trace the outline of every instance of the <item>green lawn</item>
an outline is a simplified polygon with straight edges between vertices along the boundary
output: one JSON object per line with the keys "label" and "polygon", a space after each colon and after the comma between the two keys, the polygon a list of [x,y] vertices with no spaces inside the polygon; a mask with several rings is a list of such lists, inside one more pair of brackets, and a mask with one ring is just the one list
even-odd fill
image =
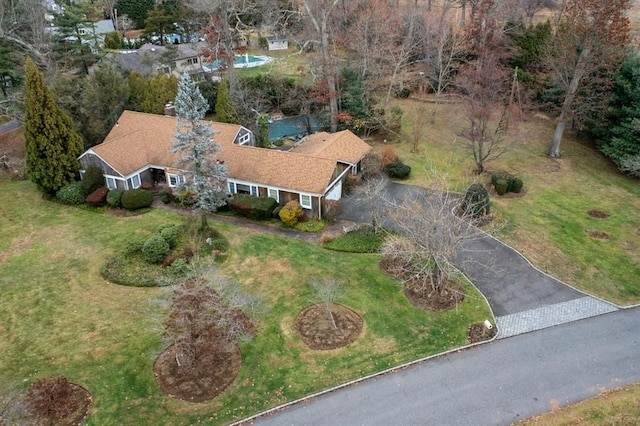
{"label": "green lawn", "polygon": [[[492,207],[502,227],[497,236],[520,251],[541,269],[583,290],[618,304],[627,305],[640,303],[640,181],[623,176],[589,144],[579,140],[570,132],[565,133],[561,159],[556,160],[546,157],[545,151],[553,133],[553,121],[538,117],[528,117],[526,122],[514,125],[509,136],[510,150],[498,160],[487,164],[488,171],[504,169],[521,177],[525,183],[523,195],[504,197],[492,196]],[[462,193],[473,181],[489,182],[489,173],[479,176],[473,175],[473,164],[470,157],[460,146],[458,133],[467,124],[461,107],[440,106],[435,125],[430,126],[419,153],[410,152],[411,145],[406,142],[392,144],[396,151],[404,161],[412,167],[412,174],[407,183],[429,187],[433,169],[446,176],[452,189]],[[419,105],[430,111],[433,105],[410,100],[396,102],[406,111],[403,129],[410,133],[412,111]],[[610,214],[607,219],[598,219],[587,215],[589,210],[600,210]]]}
{"label": "green lawn", "polygon": [[[396,283],[378,269],[378,255],[348,254],[321,249],[318,245],[210,221],[230,240],[230,256],[219,271],[240,283],[247,292],[263,297],[267,309],[260,318],[261,326],[256,338],[242,347],[243,365],[240,375],[225,394],[208,403],[192,404],[166,397],[156,386],[152,373],[152,362],[162,348],[162,327],[169,288],[139,288],[119,286],[104,281],[98,273],[106,258],[124,247],[132,235],[149,235],[163,223],[180,223],[180,216],[158,209],[139,216],[118,217],[44,201],[31,183],[2,181],[0,185],[0,295],[0,407],[40,376],[61,374],[89,389],[93,396],[93,406],[85,424],[139,424],[141,417],[148,424],[228,423],[292,399],[411,360],[466,344],[466,326],[491,317],[483,298],[468,285],[466,301],[459,307],[446,313],[434,314],[415,309],[407,302]],[[360,339],[346,348],[323,352],[308,350],[295,334],[292,325],[296,314],[313,300],[308,281],[317,276],[332,276],[344,283],[345,296],[341,301],[364,317],[365,329]]]}

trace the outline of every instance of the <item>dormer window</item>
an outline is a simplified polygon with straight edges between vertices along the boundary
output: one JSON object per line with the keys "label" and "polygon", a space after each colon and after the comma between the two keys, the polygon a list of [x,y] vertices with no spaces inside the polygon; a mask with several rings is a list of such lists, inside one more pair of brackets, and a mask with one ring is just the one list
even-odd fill
{"label": "dormer window", "polygon": [[248,131],[247,133],[243,134],[238,137],[237,142],[240,145],[244,145],[250,142],[251,140],[251,135]]}

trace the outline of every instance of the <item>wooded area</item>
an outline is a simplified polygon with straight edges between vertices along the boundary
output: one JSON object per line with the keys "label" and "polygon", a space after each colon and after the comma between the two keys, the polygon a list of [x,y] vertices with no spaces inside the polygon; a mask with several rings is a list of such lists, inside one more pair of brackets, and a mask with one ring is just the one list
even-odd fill
{"label": "wooded area", "polygon": [[[348,128],[356,133],[394,139],[411,139],[398,125],[404,111],[392,110],[392,97],[415,97],[436,103],[457,102],[465,109],[468,125],[459,138],[475,161],[475,172],[482,173],[485,164],[503,153],[510,120],[535,110],[556,118],[556,130],[546,155],[560,157],[565,126],[584,133],[625,173],[639,174],[640,146],[634,121],[638,112],[621,104],[619,96],[632,96],[636,90],[632,69],[638,69],[637,48],[632,42],[628,12],[632,6],[631,0],[472,0],[250,0],[166,0],[161,2],[123,0],[81,1],[1,0],[0,5],[0,71],[2,91],[0,114],[5,118],[24,117],[24,57],[31,57],[44,73],[59,105],[70,114],[86,148],[101,142],[123,108],[162,114],[164,104],[176,97],[178,80],[169,74],[142,74],[121,69],[110,59],[118,49],[132,49],[149,42],[169,46],[163,62],[169,69],[177,54],[172,44],[180,40],[203,40],[202,56],[227,65],[198,83],[210,106],[209,113],[216,113],[219,79],[225,80],[236,121],[257,132],[257,113],[311,114],[332,131]],[[272,74],[249,77],[234,70],[233,57],[256,49],[267,35],[287,36],[289,43],[287,58],[303,57],[297,77]],[[84,31],[100,19],[112,20],[115,30],[98,43],[95,33]],[[437,120],[435,109],[430,120]]]}

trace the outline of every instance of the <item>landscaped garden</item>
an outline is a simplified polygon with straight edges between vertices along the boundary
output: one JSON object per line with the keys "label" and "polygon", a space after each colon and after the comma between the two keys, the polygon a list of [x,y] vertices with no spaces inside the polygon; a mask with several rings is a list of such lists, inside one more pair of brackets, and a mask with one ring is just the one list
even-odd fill
{"label": "landscaped garden", "polygon": [[[110,283],[100,275],[106,261],[121,252],[133,240],[145,240],[167,225],[181,226],[183,220],[178,214],[156,209],[138,215],[118,216],[106,213],[103,209],[85,209],[43,200],[34,185],[26,181],[2,181],[0,241],[0,283],[3,297],[0,303],[0,322],[4,338],[0,343],[0,370],[4,372],[0,390],[2,406],[21,394],[38,378],[60,375],[90,392],[92,402],[85,424],[105,424],[117,419],[122,424],[136,424],[142,416],[150,423],[229,422],[325,388],[431,354],[468,344],[467,327],[491,317],[483,298],[467,283],[464,302],[447,312],[433,313],[413,307],[403,294],[400,284],[379,269],[379,255],[345,253],[323,249],[317,244],[267,234],[210,220],[210,224],[229,240],[228,258],[215,269],[228,279],[237,282],[244,292],[263,300],[263,308],[257,316],[258,325],[253,339],[241,345],[242,367],[236,380],[219,396],[211,401],[195,404],[165,395],[155,381],[152,365],[165,347],[163,343],[171,290],[167,287],[132,287]],[[317,300],[309,283],[329,276],[340,282],[342,296],[335,302],[352,310],[362,319],[363,328],[353,343],[336,350],[311,350],[297,334],[296,317]]]}

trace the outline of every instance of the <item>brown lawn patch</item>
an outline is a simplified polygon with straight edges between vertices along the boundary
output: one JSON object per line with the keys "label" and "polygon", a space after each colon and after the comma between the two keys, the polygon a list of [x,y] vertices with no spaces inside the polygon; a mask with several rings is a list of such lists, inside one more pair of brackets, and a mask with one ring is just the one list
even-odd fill
{"label": "brown lawn patch", "polygon": [[587,233],[590,238],[598,240],[609,240],[610,236],[606,233],[601,231],[588,231]]}
{"label": "brown lawn patch", "polygon": [[590,217],[602,219],[608,218],[610,215],[610,214],[601,210],[595,209],[591,209],[593,210],[589,210],[587,213]]}

